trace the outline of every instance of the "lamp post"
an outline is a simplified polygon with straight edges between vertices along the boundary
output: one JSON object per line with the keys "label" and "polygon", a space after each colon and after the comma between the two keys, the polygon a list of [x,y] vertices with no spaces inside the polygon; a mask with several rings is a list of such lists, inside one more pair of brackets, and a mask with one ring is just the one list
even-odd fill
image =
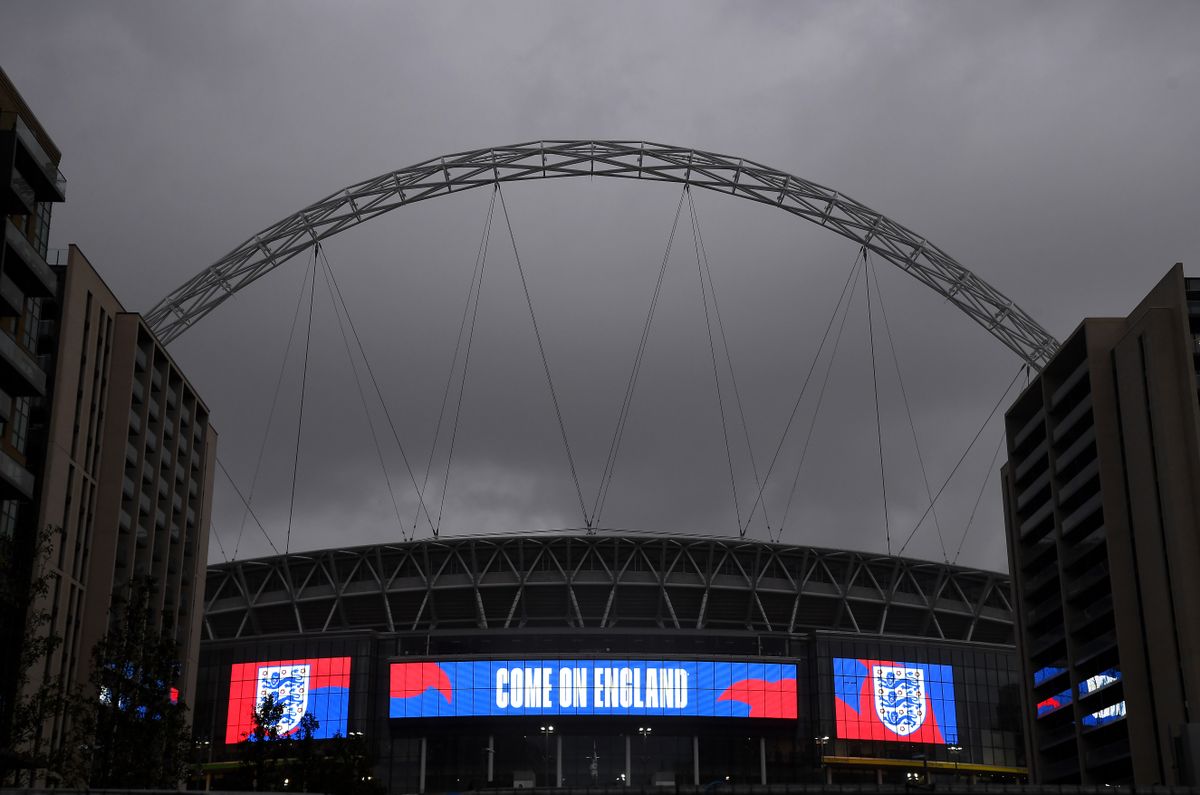
{"label": "lamp post", "polygon": [[[813,739],[818,753],[818,766],[822,773],[825,774],[824,765],[824,750],[831,738],[827,735],[812,738]],[[828,778],[827,776],[823,775],[823,778]]]}
{"label": "lamp post", "polygon": [[954,761],[955,776],[956,780],[959,778],[959,757],[962,751],[962,747],[956,744],[947,745],[947,750],[953,759]]}
{"label": "lamp post", "polygon": [[[546,774],[546,781],[550,783],[551,777],[551,772],[549,749],[549,737],[554,733],[555,729],[553,725],[544,725],[540,727],[540,731],[543,735],[544,739]],[[558,786],[557,781],[554,786]]]}
{"label": "lamp post", "polygon": [[[646,740],[652,731],[652,727],[639,727],[637,731],[642,738],[642,760],[643,768],[647,768],[647,755]],[[648,771],[643,770],[643,774]]]}

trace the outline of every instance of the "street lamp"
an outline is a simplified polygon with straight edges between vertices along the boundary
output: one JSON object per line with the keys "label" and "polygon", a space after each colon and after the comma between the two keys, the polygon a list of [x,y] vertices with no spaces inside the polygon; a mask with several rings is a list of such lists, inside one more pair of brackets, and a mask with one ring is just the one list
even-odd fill
{"label": "street lamp", "polygon": [[[550,735],[554,733],[555,729],[553,725],[544,725],[539,727],[541,733],[543,734],[544,740],[546,772],[546,781],[550,783],[551,777],[550,768],[549,739]],[[558,786],[557,781],[554,786]]]}
{"label": "street lamp", "polygon": [[[641,755],[643,769],[648,767],[646,740],[652,731],[652,727],[640,727],[636,730],[642,738],[642,755]],[[644,775],[647,771],[643,770]]]}
{"label": "street lamp", "polygon": [[822,778],[825,782],[829,782],[830,778],[828,772],[825,768],[824,758],[825,752],[825,747],[829,742],[831,738],[827,735],[814,737],[813,740],[818,753],[818,767],[822,772]]}
{"label": "street lamp", "polygon": [[947,746],[947,750],[948,752],[954,760],[956,779],[958,778],[959,770],[959,757],[963,749],[960,745],[952,744]]}

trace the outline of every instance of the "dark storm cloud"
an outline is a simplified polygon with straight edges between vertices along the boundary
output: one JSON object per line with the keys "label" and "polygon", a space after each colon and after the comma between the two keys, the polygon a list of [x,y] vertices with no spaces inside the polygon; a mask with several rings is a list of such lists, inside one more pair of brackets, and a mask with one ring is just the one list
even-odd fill
{"label": "dark storm cloud", "polygon": [[[543,138],[636,138],[742,155],[831,186],[919,231],[1023,306],[1060,339],[1085,315],[1125,313],[1174,261],[1196,262],[1198,56],[1192,40],[1200,15],[1194,4],[580,4],[46,3],[7,6],[0,41],[3,64],[62,149],[71,199],[56,211],[52,245],[79,244],[130,308],[143,309],[259,229],[340,187],[403,165],[463,149]],[[504,190],[588,506],[592,502],[679,195],[671,186],[574,180]],[[728,385],[724,389],[739,502],[734,508],[689,224],[684,214],[603,519],[607,526],[731,533],[757,494]],[[423,476],[489,196],[481,190],[405,209],[329,241],[327,248],[418,481]],[[496,221],[441,526],[448,533],[579,526],[581,519],[505,227]],[[765,473],[851,263],[854,247],[828,232],[726,196],[695,196],[760,474]],[[319,279],[291,547],[372,542],[399,536],[394,508],[323,283]],[[1017,369],[1017,359],[940,298],[889,267],[878,275],[931,488],[936,491]],[[787,519],[784,540],[881,550],[886,547],[865,307],[860,283]],[[223,462],[249,490],[307,261],[299,257],[229,302],[171,347],[213,410]],[[936,558],[953,555],[981,487],[985,487],[961,560],[1004,568],[997,478],[988,468],[1000,431],[993,421],[937,505],[942,542],[928,519],[906,552]],[[928,503],[886,338],[876,337],[891,536],[897,549]],[[254,509],[280,545],[288,524],[303,334],[293,341],[254,494]],[[781,522],[824,371],[823,356],[764,495],[773,528]],[[369,408],[404,524],[418,516],[413,486],[368,384]],[[213,522],[230,554],[243,521],[240,503],[222,478]],[[426,500],[437,517],[450,425],[444,426]],[[238,555],[270,551],[251,521]],[[750,533],[765,535],[760,511]]]}

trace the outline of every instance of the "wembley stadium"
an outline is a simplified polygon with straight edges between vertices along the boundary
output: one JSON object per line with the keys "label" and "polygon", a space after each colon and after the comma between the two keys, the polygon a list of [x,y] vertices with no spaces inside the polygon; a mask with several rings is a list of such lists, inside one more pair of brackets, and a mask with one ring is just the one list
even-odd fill
{"label": "wembley stadium", "polygon": [[319,718],[318,738],[362,733],[378,754],[377,775],[389,792],[451,791],[475,788],[586,787],[834,782],[888,783],[943,778],[1021,782],[1025,761],[1009,579],[1005,574],[898,557],[728,538],[600,532],[429,539],[238,561],[209,567],[193,734],[208,749],[208,770],[228,769],[250,729],[255,701],[269,691],[284,694],[296,705],[285,731],[306,711]]}

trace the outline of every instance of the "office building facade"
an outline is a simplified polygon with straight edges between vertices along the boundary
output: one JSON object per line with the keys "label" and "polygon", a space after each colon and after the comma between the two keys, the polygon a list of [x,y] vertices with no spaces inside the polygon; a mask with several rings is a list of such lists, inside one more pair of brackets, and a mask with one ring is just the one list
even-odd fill
{"label": "office building facade", "polygon": [[1161,784],[1199,783],[1191,749],[1200,703],[1200,531],[1200,285],[1176,265],[1127,318],[1085,319],[1006,413],[1008,460],[1002,476],[1011,573],[1014,585],[1031,776],[1040,783]]}

